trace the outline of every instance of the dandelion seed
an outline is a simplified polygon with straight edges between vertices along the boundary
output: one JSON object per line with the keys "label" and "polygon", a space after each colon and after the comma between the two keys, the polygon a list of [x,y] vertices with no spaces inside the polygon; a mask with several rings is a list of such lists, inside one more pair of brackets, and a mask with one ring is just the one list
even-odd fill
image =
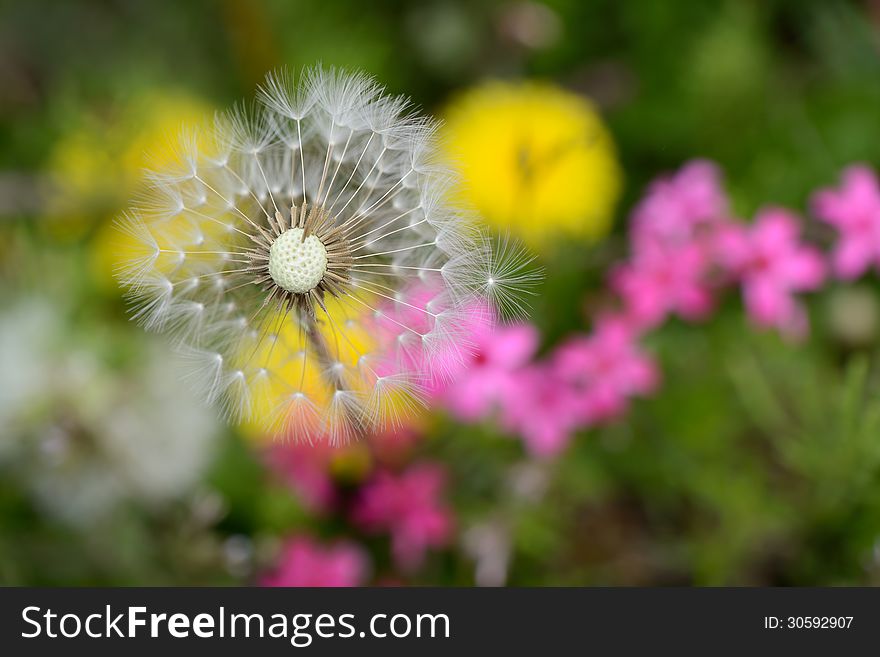
{"label": "dandelion seed", "polygon": [[466,214],[448,202],[456,179],[436,156],[435,124],[410,112],[407,101],[386,96],[373,79],[332,70],[306,70],[298,81],[286,73],[270,75],[258,93],[258,105],[238,107],[217,118],[212,134],[181,138],[178,162],[150,174],[151,188],[145,199],[121,220],[124,231],[143,245],[118,271],[134,305],[133,316],[148,329],[165,331],[179,343],[193,380],[230,419],[308,442],[324,436],[334,443],[398,423],[423,403],[423,384],[436,376],[433,355],[467,348],[463,317],[474,303],[494,304],[502,316],[523,309],[518,296],[529,292],[538,275],[528,270],[530,258],[508,240],[496,251]]}

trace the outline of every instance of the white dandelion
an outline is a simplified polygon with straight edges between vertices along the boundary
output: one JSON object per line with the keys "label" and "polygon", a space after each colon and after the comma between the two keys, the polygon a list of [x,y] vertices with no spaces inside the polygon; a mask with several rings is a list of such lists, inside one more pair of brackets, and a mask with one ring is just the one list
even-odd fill
{"label": "white dandelion", "polygon": [[284,73],[268,76],[255,104],[242,106],[218,117],[210,134],[182,136],[176,166],[149,173],[150,189],[120,224],[140,245],[119,273],[133,303],[133,316],[148,329],[167,332],[177,342],[188,366],[187,376],[233,421],[249,421],[266,430],[304,441],[324,436],[335,442],[395,423],[422,403],[423,385],[468,348],[466,313],[478,302],[496,306],[500,312],[522,309],[519,297],[536,281],[527,256],[508,242],[496,253],[468,213],[449,202],[456,179],[436,155],[435,123],[411,112],[407,99],[385,95],[379,85],[367,76],[315,69],[295,79]]}

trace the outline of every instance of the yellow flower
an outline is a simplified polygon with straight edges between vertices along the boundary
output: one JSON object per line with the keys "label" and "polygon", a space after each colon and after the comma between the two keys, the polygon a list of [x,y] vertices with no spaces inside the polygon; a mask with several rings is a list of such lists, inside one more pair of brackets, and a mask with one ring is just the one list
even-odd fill
{"label": "yellow flower", "polygon": [[[239,386],[234,379],[230,387],[230,403],[251,406],[251,417],[238,422],[239,429],[248,440],[258,444],[280,439],[321,439],[321,415],[334,404],[334,390],[308,346],[308,340],[297,323],[290,320],[288,312],[270,318],[265,327],[243,342],[231,365],[241,371],[254,361],[262,364],[262,374],[248,384],[242,379]],[[376,340],[366,327],[367,311],[361,312],[328,295],[324,301],[326,309],[318,309],[316,328],[322,341],[334,353],[339,368],[353,371],[360,366],[363,355],[376,349]],[[412,396],[402,390],[390,390],[376,400],[375,410],[395,419],[389,426],[408,425],[418,418],[422,409]],[[345,452],[347,458],[335,464],[350,475],[369,466],[361,452]],[[370,384],[362,379],[344,374],[347,389],[364,400],[371,399]],[[333,317],[344,317],[344,334],[337,322]],[[269,331],[270,340],[262,339],[261,330]],[[228,408],[230,416],[237,415],[235,408]],[[329,432],[334,433],[339,427],[329,426]]]}
{"label": "yellow flower", "polygon": [[97,201],[108,200],[117,207],[124,204],[140,181],[144,167],[163,168],[175,160],[174,139],[183,127],[202,124],[211,116],[209,108],[196,98],[177,92],[167,93],[153,93],[136,96],[122,106],[115,108],[108,119],[98,119],[92,115],[82,117],[58,143],[51,154],[48,169],[59,193],[53,200],[59,210],[92,205]]}
{"label": "yellow flower", "polygon": [[[333,390],[321,372],[321,364],[309,355],[307,339],[298,323],[290,321],[289,313],[284,312],[269,319],[264,329],[278,336],[266,341],[258,330],[238,350],[233,366],[244,370],[250,362],[262,362],[265,375],[257,378],[256,384],[233,391],[232,399],[242,404],[249,404],[252,408],[251,418],[239,423],[241,430],[249,439],[260,442],[278,437],[286,439],[295,434],[314,438],[318,430],[320,409],[332,403]],[[334,298],[328,297],[325,301],[327,312],[319,310],[317,327],[321,339],[339,355],[337,361],[342,367],[356,368],[361,354],[373,348],[375,341],[363,327],[358,316]],[[346,382],[354,393],[367,396],[368,391],[362,381],[349,377]],[[340,338],[340,330],[331,320],[334,315],[346,317],[346,330],[344,339]],[[302,390],[306,396],[291,395],[293,390]],[[291,424],[288,418],[295,418],[299,424]],[[267,423],[274,431],[266,432]]]}
{"label": "yellow flower", "polygon": [[612,139],[593,105],[586,99],[549,84],[535,82],[513,83],[491,82],[467,92],[453,102],[448,111],[445,132],[448,154],[461,170],[465,200],[477,209],[488,222],[503,230],[509,230],[538,248],[552,238],[569,236],[596,239],[607,233],[622,186],[622,177]]}
{"label": "yellow flower", "polygon": [[136,192],[145,168],[163,168],[175,160],[175,138],[183,128],[201,125],[211,116],[209,108],[196,98],[176,92],[172,93],[139,95],[114,111],[109,119],[99,120],[92,116],[82,118],[58,143],[51,154],[48,168],[55,188],[48,211],[48,229],[55,238],[74,238],[86,234],[92,227],[96,227],[90,246],[90,267],[96,283],[107,292],[117,290],[114,271],[119,264],[128,261],[137,245],[133,236],[118,232],[112,220],[119,210]]}

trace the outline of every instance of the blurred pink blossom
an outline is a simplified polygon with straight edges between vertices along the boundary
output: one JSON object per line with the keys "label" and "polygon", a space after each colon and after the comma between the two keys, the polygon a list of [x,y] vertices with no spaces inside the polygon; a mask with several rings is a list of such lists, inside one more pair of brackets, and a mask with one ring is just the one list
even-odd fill
{"label": "blurred pink blossom", "polygon": [[708,161],[695,160],[686,164],[673,175],[655,181],[632,213],[630,238],[631,258],[613,270],[610,277],[610,285],[619,296],[633,325],[642,330],[654,328],[663,322],[671,312],[687,320],[698,320],[707,316],[712,309],[713,301],[708,279],[712,265],[711,252],[714,232],[728,221],[729,203],[721,185],[720,174],[716,166]]}
{"label": "blurred pink blossom", "polygon": [[374,320],[374,337],[385,345],[390,353],[394,353],[397,360],[389,360],[371,365],[382,374],[392,373],[401,369],[405,370],[418,366],[424,357],[422,346],[418,333],[430,331],[430,307],[438,292],[434,286],[420,283],[409,287],[400,294],[397,301],[385,300],[380,305]]}
{"label": "blurred pink blossom", "polygon": [[440,394],[463,372],[469,369],[473,354],[492,332],[496,323],[494,314],[483,303],[473,303],[455,313],[456,321],[455,326],[445,326],[445,332],[438,332],[436,338],[426,349],[416,332],[427,332],[431,330],[431,314],[442,314],[448,302],[435,285],[421,282],[411,286],[401,294],[397,302],[387,301],[380,306],[381,312],[375,320],[375,338],[386,343],[395,340],[397,348],[389,350],[396,355],[393,362],[378,363],[374,365],[381,373],[412,369],[428,373],[428,380],[421,382],[429,398],[433,398]]}
{"label": "blurred pink blossom", "polygon": [[475,343],[472,358],[445,391],[445,401],[452,412],[460,419],[473,422],[484,417],[520,391],[520,386],[515,380],[515,373],[530,361],[538,346],[538,332],[533,326],[526,324],[506,326],[496,326],[492,323],[485,323],[479,326],[473,338]]}
{"label": "blurred pink blossom", "polygon": [[324,546],[308,536],[297,536],[287,540],[283,547],[279,561],[274,572],[262,578],[261,586],[279,587],[351,587],[360,585],[365,581],[368,568],[366,555],[360,547],[350,542],[339,542]]}
{"label": "blurred pink blossom", "polygon": [[607,316],[598,322],[593,334],[571,338],[556,349],[549,361],[534,363],[519,370],[512,378],[513,385],[508,388],[509,394],[503,401],[501,421],[505,428],[520,435],[532,456],[543,457],[555,456],[566,448],[574,431],[615,417],[625,411],[631,396],[650,394],[656,386],[659,376],[655,363],[638,348],[635,332],[623,317]]}
{"label": "blurred pink blossom", "polygon": [[611,285],[620,297],[628,315],[636,327],[645,330],[655,327],[664,321],[669,313],[676,313],[687,320],[698,320],[708,315],[712,307],[712,298],[706,279],[709,262],[707,250],[700,244],[695,242],[671,248],[647,248],[636,253],[631,261],[617,267],[611,274]]}
{"label": "blurred pink blossom", "polygon": [[572,391],[566,383],[558,379],[550,366],[545,363],[535,363],[518,371],[512,378],[502,405],[501,422],[504,428],[519,435],[529,453],[538,457],[548,457],[556,455],[563,451],[570,441],[571,435],[579,426],[575,410],[575,400]]}
{"label": "blurred pink blossom", "polygon": [[831,257],[835,274],[844,279],[853,279],[863,274],[870,266],[880,269],[880,187],[873,171],[865,165],[855,165],[843,171],[840,188],[828,188],[820,190],[813,196],[813,206],[818,217],[836,228],[840,235]]}
{"label": "blurred pink blossom", "polygon": [[422,463],[410,467],[399,475],[386,470],[379,471],[361,490],[353,510],[353,521],[365,531],[376,533],[387,532],[391,535],[393,557],[401,570],[412,571],[420,566],[428,549],[446,546],[452,537],[453,523],[452,511],[441,499],[445,485],[446,475],[441,465],[432,463]]}
{"label": "blurred pink blossom", "polygon": [[419,419],[414,419],[406,425],[397,427],[390,427],[384,431],[371,436],[369,443],[373,456],[380,464],[389,465],[401,464],[408,461],[414,449],[422,439],[424,434]]}
{"label": "blurred pink blossom", "polygon": [[[819,288],[825,276],[825,267],[820,252],[800,242],[798,219],[782,209],[763,210],[751,226],[734,223],[718,169],[712,162],[695,159],[672,175],[654,182],[633,212],[630,235],[630,258],[612,270],[608,282],[619,298],[620,313],[599,319],[592,334],[576,337],[559,346],[547,360],[534,360],[539,339],[535,327],[525,324],[503,327],[485,307],[473,307],[463,331],[473,342],[471,350],[462,350],[457,339],[447,355],[441,348],[431,353],[447,376],[430,382],[433,397],[442,401],[462,421],[477,421],[495,413],[503,428],[520,436],[528,452],[541,458],[561,453],[576,430],[617,417],[627,409],[630,398],[652,392],[660,380],[656,364],[638,345],[638,338],[674,313],[686,320],[701,320],[713,311],[716,293],[726,285],[741,285],[748,313],[758,325],[774,327],[790,335],[804,335],[808,321],[794,294]],[[847,170],[840,190],[821,190],[814,199],[818,213],[842,233],[834,264],[840,276],[856,276],[872,264],[880,268],[880,187],[872,172],[863,166]],[[427,285],[413,287],[406,302],[387,309],[387,319],[418,325],[426,311],[437,312],[435,297]]]}
{"label": "blurred pink blossom", "polygon": [[553,358],[553,367],[557,378],[571,387],[578,420],[589,425],[614,418],[627,409],[629,397],[650,394],[656,387],[659,380],[659,372],[653,360],[640,349],[632,329],[623,318],[610,316],[599,321],[592,334],[572,338],[558,347]]}
{"label": "blurred pink blossom", "polygon": [[318,442],[314,444],[274,442],[264,453],[264,463],[292,489],[302,504],[311,511],[322,512],[329,510],[335,500],[335,489],[333,480],[329,473],[329,464],[334,448],[325,442]]}
{"label": "blurred pink blossom", "polygon": [[824,259],[819,251],[799,242],[799,219],[785,209],[770,208],[760,212],[751,226],[731,225],[718,235],[718,251],[720,260],[740,279],[747,311],[758,325],[777,328],[789,335],[802,336],[808,329],[806,316],[794,297],[794,293],[818,289],[823,281],[825,273]]}
{"label": "blurred pink blossom", "polygon": [[727,217],[729,210],[729,202],[721,184],[721,176],[715,164],[705,160],[693,160],[680,168],[675,174],[658,180],[652,183],[646,195],[633,211],[631,222],[631,237],[634,248],[639,251],[645,248],[661,247],[673,247],[690,242],[697,237],[701,227],[712,224]]}

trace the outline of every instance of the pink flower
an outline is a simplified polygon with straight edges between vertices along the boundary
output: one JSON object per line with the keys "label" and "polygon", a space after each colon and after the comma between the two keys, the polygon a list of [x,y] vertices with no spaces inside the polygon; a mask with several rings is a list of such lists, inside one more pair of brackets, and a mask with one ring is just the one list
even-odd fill
{"label": "pink flower", "polygon": [[839,234],[839,240],[832,254],[832,263],[836,274],[843,279],[854,279],[861,275],[871,266],[880,269],[880,187],[873,171],[865,166],[852,166],[844,171],[839,189],[822,189],[813,197],[813,206],[818,217],[836,228]]}
{"label": "pink flower", "polygon": [[516,394],[515,372],[527,364],[535,352],[538,342],[537,330],[533,326],[525,324],[501,327],[488,322],[480,326],[473,337],[475,343],[472,357],[445,392],[445,399],[448,406],[457,417],[466,421],[474,421],[484,417],[512,395]]}
{"label": "pink flower", "polygon": [[402,370],[426,372],[428,378],[421,384],[429,398],[436,397],[469,366],[476,343],[484,342],[495,326],[495,316],[484,304],[472,303],[463,313],[455,312],[455,326],[438,319],[431,342],[424,343],[419,335],[432,330],[432,315],[442,316],[449,303],[436,286],[428,283],[419,283],[408,287],[396,302],[386,301],[380,307],[381,312],[374,321],[375,337],[386,346],[388,352],[394,354],[393,359],[373,365],[380,374],[387,374]]}
{"label": "pink flower", "polygon": [[557,378],[551,367],[543,363],[538,363],[523,368],[512,377],[512,383],[502,404],[501,422],[505,429],[520,436],[528,452],[535,457],[550,457],[561,453],[567,446],[578,424],[573,394],[568,386]]}
{"label": "pink flower", "polygon": [[276,442],[265,451],[263,460],[269,468],[293,489],[299,499],[308,510],[320,512],[329,510],[335,500],[335,490],[333,480],[329,473],[329,464],[334,448],[323,442],[313,444]]}
{"label": "pink flower", "polygon": [[423,428],[420,421],[413,420],[409,425],[397,427],[390,427],[386,430],[372,435],[369,442],[373,456],[378,463],[388,465],[402,464],[409,461],[413,450],[423,437]]}
{"label": "pink flower", "polygon": [[654,182],[645,197],[634,210],[631,222],[633,244],[638,251],[646,247],[677,246],[689,242],[695,238],[701,228],[727,216],[729,205],[728,200],[721,186],[720,173],[713,163],[702,160],[695,160],[685,164],[676,174]]}
{"label": "pink flower", "polygon": [[741,280],[746,308],[755,322],[761,326],[774,327],[793,336],[803,335],[807,329],[806,317],[793,293],[814,290],[819,287],[824,279],[825,267],[821,254],[816,250],[799,242],[799,223],[797,217],[784,209],[772,208],[760,212],[751,226],[728,226],[718,237],[719,258]]}
{"label": "pink flower", "polygon": [[420,566],[428,549],[446,546],[452,537],[453,525],[452,511],[440,500],[445,484],[445,473],[440,465],[427,463],[412,466],[403,473],[395,474],[385,470],[378,472],[373,479],[362,488],[353,511],[353,521],[366,531],[376,533],[387,532],[391,535],[393,556],[401,569],[411,571]]}
{"label": "pink flower", "polygon": [[654,182],[645,197],[634,210],[631,221],[631,240],[632,254],[630,260],[614,269],[610,278],[610,285],[619,296],[632,324],[641,331],[659,326],[671,312],[687,320],[700,320],[712,310],[713,301],[708,278],[713,263],[710,259],[714,233],[728,222],[729,204],[720,182],[720,175],[715,165],[707,161],[696,160],[686,164],[674,175]]}
{"label": "pink flower", "polygon": [[376,316],[372,326],[374,337],[384,345],[386,351],[394,356],[382,362],[372,364],[381,374],[391,374],[397,371],[418,371],[425,357],[422,341],[419,334],[428,332],[431,328],[431,312],[437,312],[437,308],[432,307],[439,291],[435,286],[419,283],[408,287],[400,296],[397,301],[385,300],[379,305],[380,312]]}
{"label": "pink flower", "polygon": [[623,318],[607,317],[599,321],[593,334],[572,338],[558,347],[553,357],[553,366],[556,377],[572,389],[577,418],[581,423],[592,424],[614,418],[626,410],[630,396],[650,394],[655,388],[659,379],[658,369],[652,359],[642,352],[636,341],[634,332]]}
{"label": "pink flower", "polygon": [[606,317],[598,323],[595,334],[572,339],[558,348],[550,361],[521,366],[510,374],[500,401],[502,427],[520,436],[528,452],[535,457],[551,457],[563,452],[577,429],[614,417],[625,410],[630,396],[646,394],[654,389],[658,376],[655,364],[636,346],[634,329],[621,317]]}
{"label": "pink flower", "polygon": [[274,572],[263,578],[260,585],[276,587],[350,587],[357,586],[364,582],[367,572],[367,559],[362,549],[351,542],[340,542],[330,545],[321,545],[308,536],[296,536],[288,540],[283,547],[279,561]]}
{"label": "pink flower", "polygon": [[646,248],[636,253],[631,261],[617,267],[611,274],[611,285],[620,296],[631,321],[640,329],[651,329],[663,322],[669,313],[676,313],[685,319],[694,320],[703,318],[711,311],[712,297],[705,280],[709,263],[706,249],[694,242],[670,249],[664,248]]}

